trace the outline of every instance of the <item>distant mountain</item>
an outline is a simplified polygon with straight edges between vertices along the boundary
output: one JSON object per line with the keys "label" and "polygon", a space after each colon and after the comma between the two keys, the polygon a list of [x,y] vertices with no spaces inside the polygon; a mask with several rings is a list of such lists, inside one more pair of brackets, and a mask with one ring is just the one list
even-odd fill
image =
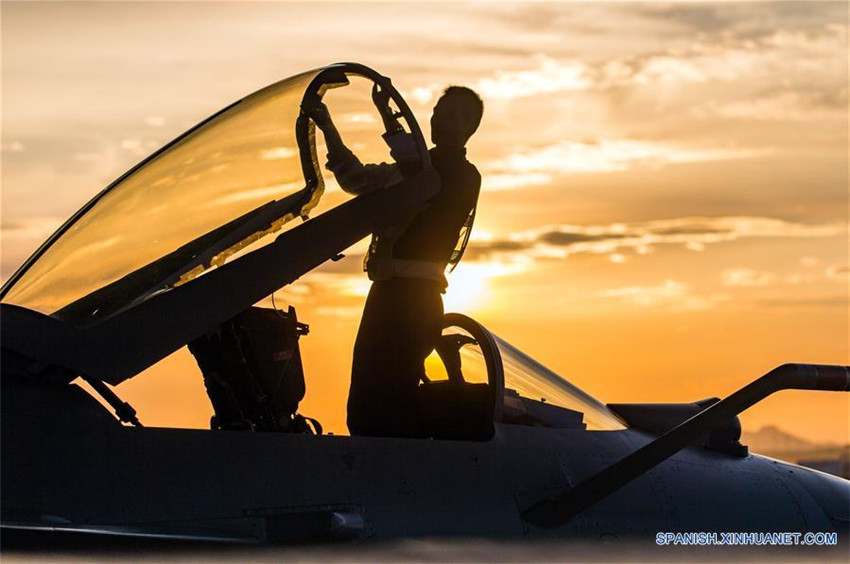
{"label": "distant mountain", "polygon": [[774,426],[765,426],[757,431],[751,432],[743,431],[740,443],[747,445],[752,452],[796,463],[803,459],[815,460],[822,459],[842,459],[847,458],[850,446],[831,443],[817,443],[811,442],[786,432]]}
{"label": "distant mountain", "polygon": [[823,443],[813,443],[784,431],[775,426],[766,426],[754,432],[743,431],[742,435],[741,442],[749,446],[751,451],[760,452],[800,452],[811,451],[835,448],[839,448],[842,445]]}

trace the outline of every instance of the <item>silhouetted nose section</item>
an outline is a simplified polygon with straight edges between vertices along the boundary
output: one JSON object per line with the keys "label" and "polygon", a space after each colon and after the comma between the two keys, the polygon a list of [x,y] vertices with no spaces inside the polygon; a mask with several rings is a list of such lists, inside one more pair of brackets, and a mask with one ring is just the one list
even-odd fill
{"label": "silhouetted nose section", "polygon": [[[782,479],[788,489],[794,496],[798,504],[803,508],[814,503],[818,505],[834,531],[840,536],[842,544],[850,543],[850,481],[845,480],[825,473],[793,465],[778,462],[774,469],[783,474]],[[811,523],[813,533],[817,527]]]}
{"label": "silhouetted nose section", "polygon": [[[550,528],[566,524],[575,516],[642,475],[683,449],[693,444],[707,432],[778,391],[793,389],[799,390],[850,391],[850,367],[844,366],[801,364],[785,364],[776,368],[724,399],[710,406],[629,455],[554,498],[544,499],[526,511],[524,515],[527,521],[539,527]],[[846,486],[840,486],[841,497],[846,508],[834,512],[839,522],[847,519],[847,497]],[[812,472],[812,476],[818,477],[820,473]]]}

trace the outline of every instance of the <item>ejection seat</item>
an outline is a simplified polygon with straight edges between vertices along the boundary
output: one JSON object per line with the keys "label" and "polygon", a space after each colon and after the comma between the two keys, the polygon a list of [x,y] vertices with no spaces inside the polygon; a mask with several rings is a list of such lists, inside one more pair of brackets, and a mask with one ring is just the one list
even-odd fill
{"label": "ejection seat", "polygon": [[257,307],[249,308],[209,333],[189,343],[189,350],[195,357],[202,372],[205,386],[214,410],[210,425],[212,430],[243,430],[322,434],[322,427],[316,420],[297,413],[298,406],[306,391],[298,338],[309,333],[309,326],[297,320],[295,309],[291,305],[287,312]]}
{"label": "ejection seat", "polygon": [[465,440],[489,440],[494,434],[495,387],[492,381],[492,375],[483,360],[488,359],[481,351],[487,344],[482,345],[481,338],[473,335],[467,326],[465,316],[449,313],[444,322],[444,330],[432,356],[426,364],[426,373],[419,388],[420,411],[426,436],[438,439]]}

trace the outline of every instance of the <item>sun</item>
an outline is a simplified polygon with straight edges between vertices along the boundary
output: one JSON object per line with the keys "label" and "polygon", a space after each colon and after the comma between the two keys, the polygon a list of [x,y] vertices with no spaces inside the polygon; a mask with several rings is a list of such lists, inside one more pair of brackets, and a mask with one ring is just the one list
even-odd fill
{"label": "sun", "polygon": [[448,275],[449,286],[443,299],[445,312],[471,313],[486,308],[492,301],[490,293],[493,279],[520,273],[525,270],[525,264],[518,261],[513,262],[491,261],[478,261],[459,264],[455,271]]}
{"label": "sun", "polygon": [[489,279],[476,265],[460,265],[449,277],[449,285],[443,298],[445,311],[466,312],[472,312],[485,302]]}

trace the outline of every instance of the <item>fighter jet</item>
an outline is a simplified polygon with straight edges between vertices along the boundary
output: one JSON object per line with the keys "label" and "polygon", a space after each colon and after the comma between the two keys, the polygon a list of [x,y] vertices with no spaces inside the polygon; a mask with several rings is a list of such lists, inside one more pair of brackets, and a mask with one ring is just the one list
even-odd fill
{"label": "fighter jet", "polygon": [[[322,435],[321,424],[296,413],[306,385],[322,388],[321,375],[304,377],[298,343],[308,330],[292,310],[271,310],[255,305],[400,218],[421,208],[440,186],[421,131],[408,105],[388,78],[360,64],[340,63],[287,78],[233,103],[158,150],[108,186],[61,226],[2,287],[0,310],[2,326],[2,437],[0,521],[4,538],[22,532],[246,543],[350,542],[416,537],[611,539],[652,538],[659,532],[810,532],[847,535],[850,481],[751,453],[741,442],[738,414],[779,389],[849,391],[849,367],[796,364],[781,365],[730,396],[679,404],[603,404],[462,313],[447,314],[435,358],[418,388],[428,430],[426,438]],[[402,171],[396,182],[353,197],[326,188],[309,108],[323,99],[369,89],[375,84],[390,93],[391,111],[404,130],[375,136]],[[188,344],[197,359],[216,413],[209,430],[150,427],[113,389]],[[354,112],[351,121],[383,123]]]}

